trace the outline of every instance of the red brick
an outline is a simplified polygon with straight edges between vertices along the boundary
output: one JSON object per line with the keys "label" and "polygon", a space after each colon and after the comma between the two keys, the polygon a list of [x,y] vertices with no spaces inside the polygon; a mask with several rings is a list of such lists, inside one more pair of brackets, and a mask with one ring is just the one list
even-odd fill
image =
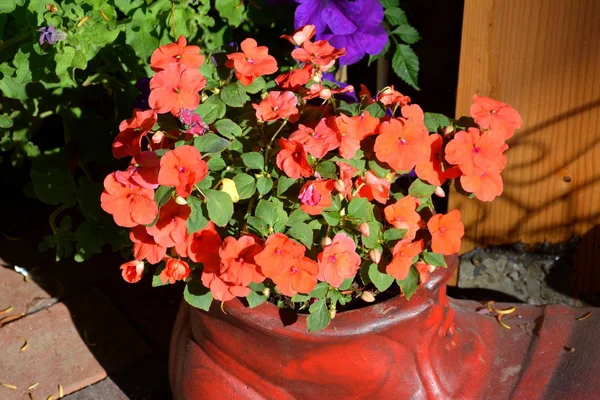
{"label": "red brick", "polygon": [[[20,319],[0,328],[0,381],[17,386],[19,390],[11,390],[0,386],[0,399],[5,400],[26,398],[29,386],[39,381],[39,386],[30,391],[38,398],[45,398],[52,394],[57,397],[58,392],[57,385],[61,383],[65,394],[71,393],[102,380],[109,374],[119,371],[150,353],[147,346],[105,295],[98,290],[91,290],[66,301]],[[19,350],[23,343],[18,337],[25,337],[28,342],[28,348],[23,353]],[[89,341],[95,346],[87,346],[83,335],[87,331]]]}

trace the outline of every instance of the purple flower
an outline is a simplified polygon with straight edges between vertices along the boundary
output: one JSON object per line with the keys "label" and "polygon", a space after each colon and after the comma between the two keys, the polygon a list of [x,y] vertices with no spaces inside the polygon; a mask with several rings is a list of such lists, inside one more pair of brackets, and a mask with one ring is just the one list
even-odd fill
{"label": "purple flower", "polygon": [[295,13],[295,25],[296,29],[308,24],[316,25],[316,40],[327,40],[337,48],[346,48],[347,54],[340,58],[340,65],[348,65],[358,62],[365,54],[374,55],[379,54],[385,47],[388,41],[388,33],[383,25],[384,13],[380,0],[296,0],[299,4]]}
{"label": "purple flower", "polygon": [[201,117],[192,110],[182,109],[180,115],[179,120],[187,127],[185,133],[195,135],[203,135],[209,128],[207,124],[203,121]]}
{"label": "purple flower", "polygon": [[65,32],[55,29],[52,24],[47,27],[43,27],[37,30],[41,32],[39,40],[40,46],[46,43],[51,45],[55,45],[59,41],[65,40],[67,36]]}

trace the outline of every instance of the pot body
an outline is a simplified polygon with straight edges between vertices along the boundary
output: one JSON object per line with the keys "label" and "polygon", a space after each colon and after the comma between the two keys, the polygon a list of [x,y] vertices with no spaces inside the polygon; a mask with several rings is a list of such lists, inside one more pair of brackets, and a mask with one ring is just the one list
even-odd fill
{"label": "pot body", "polygon": [[[218,304],[207,313],[182,303],[173,334],[170,358],[170,380],[175,399],[187,400],[204,399],[347,399],[465,399],[552,398],[600,399],[600,386],[593,374],[600,371],[600,350],[594,349],[581,366],[564,364],[573,353],[565,351],[566,342],[573,339],[574,315],[584,313],[560,306],[542,308],[520,305],[518,312],[521,318],[506,318],[507,324],[516,323],[510,331],[503,328],[492,317],[475,313],[480,303],[449,300],[445,293],[445,283],[458,261],[453,257],[447,270],[438,270],[409,302],[399,297],[360,309],[339,313],[327,329],[310,334],[306,332],[306,315],[290,318],[269,302],[250,310],[237,300],[225,302],[223,312]],[[564,373],[576,369],[591,376],[586,385],[573,385],[573,380],[564,378]],[[591,322],[600,329],[598,321]]]}

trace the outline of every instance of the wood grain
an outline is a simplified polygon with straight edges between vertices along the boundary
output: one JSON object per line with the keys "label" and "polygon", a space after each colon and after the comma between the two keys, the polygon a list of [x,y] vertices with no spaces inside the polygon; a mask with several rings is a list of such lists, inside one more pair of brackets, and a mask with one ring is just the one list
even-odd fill
{"label": "wood grain", "polygon": [[505,192],[491,204],[468,199],[453,192],[450,197],[450,207],[460,209],[467,229],[462,251],[468,251],[477,246],[511,243],[519,241],[529,243],[562,241],[572,236],[585,236],[578,258],[576,287],[578,291],[592,291],[600,289],[600,235],[597,228],[600,224],[600,0],[465,0],[456,114],[467,116],[473,93],[488,96],[511,104],[522,114],[524,125],[509,142],[508,165],[504,172]]}

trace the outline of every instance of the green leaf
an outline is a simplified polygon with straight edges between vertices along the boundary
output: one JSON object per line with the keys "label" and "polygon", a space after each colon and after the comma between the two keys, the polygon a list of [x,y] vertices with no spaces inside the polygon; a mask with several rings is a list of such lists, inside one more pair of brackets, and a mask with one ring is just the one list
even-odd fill
{"label": "green leaf", "polygon": [[330,161],[324,161],[320,163],[319,163],[316,169],[316,172],[320,174],[322,178],[329,179],[337,179],[337,167],[335,163]]}
{"label": "green leaf", "polygon": [[255,291],[251,291],[246,297],[246,299],[250,308],[253,308],[258,306],[263,303],[267,300],[267,297],[261,294],[256,293]]}
{"label": "green leaf", "polygon": [[203,121],[207,124],[211,124],[225,115],[226,109],[225,105],[217,95],[211,96],[201,104],[197,107],[196,112],[202,117]]}
{"label": "green leaf", "polygon": [[328,292],[330,285],[326,282],[319,282],[315,287],[308,295],[313,298],[324,298]]}
{"label": "green leaf", "polygon": [[365,247],[369,249],[373,249],[379,246],[379,240],[382,226],[380,222],[375,221],[373,222],[368,222],[370,234],[368,238],[363,235],[361,235],[362,242]]}
{"label": "green leaf", "polygon": [[234,83],[223,87],[220,93],[221,100],[227,105],[231,107],[243,107],[250,99],[245,90],[240,84]]}
{"label": "green leaf", "polygon": [[242,131],[241,127],[229,119],[223,119],[218,121],[214,125],[215,129],[222,135],[228,138],[232,139],[236,137],[242,136]]}
{"label": "green leaf", "polygon": [[249,168],[249,169],[262,170],[264,169],[264,156],[257,152],[249,152],[241,155],[242,160],[245,166]]}
{"label": "green leaf", "polygon": [[310,295],[302,294],[299,293],[295,295],[291,298],[292,303],[293,302],[305,302],[309,300],[310,300],[311,296]]}
{"label": "green leaf", "polygon": [[323,212],[322,215],[329,226],[338,226],[340,223],[340,214],[337,212]]}
{"label": "green leaf", "polygon": [[418,288],[419,282],[419,274],[417,269],[413,266],[410,267],[409,273],[406,279],[402,280],[396,280],[396,281],[405,297],[406,297],[409,301]]}
{"label": "green leaf", "polygon": [[343,101],[340,101],[340,105],[338,107],[338,111],[339,111],[349,116],[355,116],[359,114],[360,112],[360,103],[347,103]]}
{"label": "green leaf", "polygon": [[391,25],[395,26],[399,25],[408,24],[408,20],[405,13],[402,9],[395,7],[387,8],[384,13],[387,20]]}
{"label": "green leaf", "polygon": [[354,281],[354,277],[352,277],[344,280],[337,289],[338,291],[342,291],[347,290],[351,287]]}
{"label": "green leaf", "polygon": [[0,128],[4,128],[5,129],[10,128],[13,126],[13,122],[8,116],[4,115],[0,115]]}
{"label": "green leaf", "polygon": [[261,219],[270,226],[273,226],[277,220],[278,214],[278,209],[276,205],[266,200],[261,199],[258,204],[255,210],[255,216]]}
{"label": "green leaf", "polygon": [[0,14],[3,13],[10,13],[15,10],[17,6],[21,6],[23,5],[25,0],[0,0]]}
{"label": "green leaf", "polygon": [[255,94],[261,91],[266,87],[266,83],[263,77],[258,77],[249,85],[244,87],[247,93]]}
{"label": "green leaf", "polygon": [[359,220],[368,222],[373,220],[373,205],[365,198],[355,198],[350,201],[348,208],[348,216],[355,218]]}
{"label": "green leaf", "polygon": [[267,234],[267,224],[261,219],[257,217],[253,216],[249,216],[246,220],[249,226],[262,236],[266,236]]}
{"label": "green leaf", "polygon": [[64,203],[72,206],[76,200],[76,193],[68,173],[64,170],[60,168],[51,168],[43,171],[32,169],[30,173],[33,185],[34,192],[37,198],[46,204],[57,205]]}
{"label": "green leaf", "polygon": [[382,118],[385,114],[385,107],[379,102],[375,102],[365,107],[364,111],[368,111],[371,116],[378,118]]}
{"label": "green leaf", "polygon": [[158,207],[162,207],[163,206],[171,199],[173,191],[173,187],[165,186],[160,186],[155,190],[154,200]]}
{"label": "green leaf", "polygon": [[165,264],[163,261],[155,270],[153,274],[152,283],[152,287],[158,287],[168,285],[169,283],[168,281],[163,283],[161,279],[160,280],[160,275],[165,268]]}
{"label": "green leaf", "polygon": [[371,281],[380,292],[382,292],[388,289],[394,281],[394,278],[390,275],[379,270],[379,266],[375,263],[371,263],[368,268],[368,276]]}
{"label": "green leaf", "polygon": [[265,282],[250,282],[248,285],[249,288],[256,292],[261,292],[265,290],[266,286],[264,283]]}
{"label": "green leaf", "polygon": [[207,162],[208,169],[211,171],[218,171],[222,170],[226,168],[226,164],[223,158],[216,156],[212,156]]}
{"label": "green leaf", "polygon": [[381,3],[385,9],[395,7],[399,7],[399,0],[380,0],[381,2]]}
{"label": "green leaf", "polygon": [[201,309],[205,311],[209,311],[211,305],[213,300],[213,296],[209,289],[205,287],[199,282],[194,279],[186,284],[184,291],[184,299],[193,307]]}
{"label": "green leaf", "polygon": [[243,173],[239,173],[232,178],[236,185],[237,190],[241,200],[247,199],[251,197],[255,193],[256,189],[256,184],[255,179],[251,176],[247,174]]}
{"label": "green leaf", "polygon": [[429,197],[434,193],[436,186],[428,184],[417,178],[409,187],[409,194],[414,197],[420,198]]}
{"label": "green leaf", "polygon": [[399,44],[397,47],[392,60],[392,67],[395,73],[404,81],[415,89],[419,90],[418,83],[419,61],[417,56],[409,45]]}
{"label": "green leaf", "polygon": [[407,24],[402,24],[392,31],[392,34],[395,34],[399,36],[401,40],[408,44],[413,44],[417,42],[421,39],[420,35],[417,30],[413,27]]}
{"label": "green leaf", "polygon": [[311,219],[311,216],[307,214],[307,213],[300,209],[295,209],[289,216],[288,221],[288,225],[291,226],[297,223],[303,222]]}
{"label": "green leaf", "polygon": [[426,112],[425,111],[424,116],[425,116],[424,121],[427,128],[429,132],[438,132],[439,129],[443,129],[451,124],[451,122],[449,118],[442,114]]}
{"label": "green leaf", "polygon": [[203,202],[198,198],[194,196],[187,196],[187,203],[191,210],[191,214],[187,220],[187,225],[188,233],[192,234],[204,228],[208,223],[208,221],[204,215],[203,206]]}
{"label": "green leaf", "polygon": [[239,2],[238,0],[215,0],[215,7],[219,12],[222,18],[226,20],[231,26],[238,27],[242,23],[245,9],[244,4]]}
{"label": "green leaf", "polygon": [[232,200],[228,193],[216,190],[207,189],[202,191],[207,200],[208,216],[212,222],[219,226],[226,226],[232,217],[234,209]]}
{"label": "green leaf", "polygon": [[425,250],[423,253],[423,259],[427,264],[447,268],[447,265],[444,256],[441,254],[436,253]]}
{"label": "green leaf", "polygon": [[283,176],[278,179],[277,190],[277,195],[280,196],[284,193],[292,186],[296,183],[296,179]]}
{"label": "green leaf", "polygon": [[384,233],[384,239],[387,243],[388,242],[401,239],[406,235],[407,231],[408,230],[404,229],[388,228]]}
{"label": "green leaf", "polygon": [[231,143],[227,140],[216,135],[216,134],[210,132],[200,136],[194,138],[194,147],[201,153],[219,153],[228,148]]}
{"label": "green leaf", "polygon": [[307,319],[307,326],[308,332],[312,332],[320,330],[325,328],[329,324],[331,320],[325,299],[321,299],[311,305],[309,309],[310,314]]}
{"label": "green leaf", "polygon": [[368,162],[369,168],[372,172],[373,172],[380,178],[386,178],[387,176],[391,171],[389,169],[382,167],[376,160],[372,160]]}
{"label": "green leaf", "polygon": [[256,184],[258,192],[262,195],[264,195],[268,193],[272,190],[273,186],[273,180],[270,178],[266,178],[265,176],[261,176],[257,178],[257,184]]}
{"label": "green leaf", "polygon": [[296,239],[306,246],[310,250],[312,246],[313,242],[313,230],[305,223],[301,222],[293,225],[288,229],[287,234],[292,237]]}

